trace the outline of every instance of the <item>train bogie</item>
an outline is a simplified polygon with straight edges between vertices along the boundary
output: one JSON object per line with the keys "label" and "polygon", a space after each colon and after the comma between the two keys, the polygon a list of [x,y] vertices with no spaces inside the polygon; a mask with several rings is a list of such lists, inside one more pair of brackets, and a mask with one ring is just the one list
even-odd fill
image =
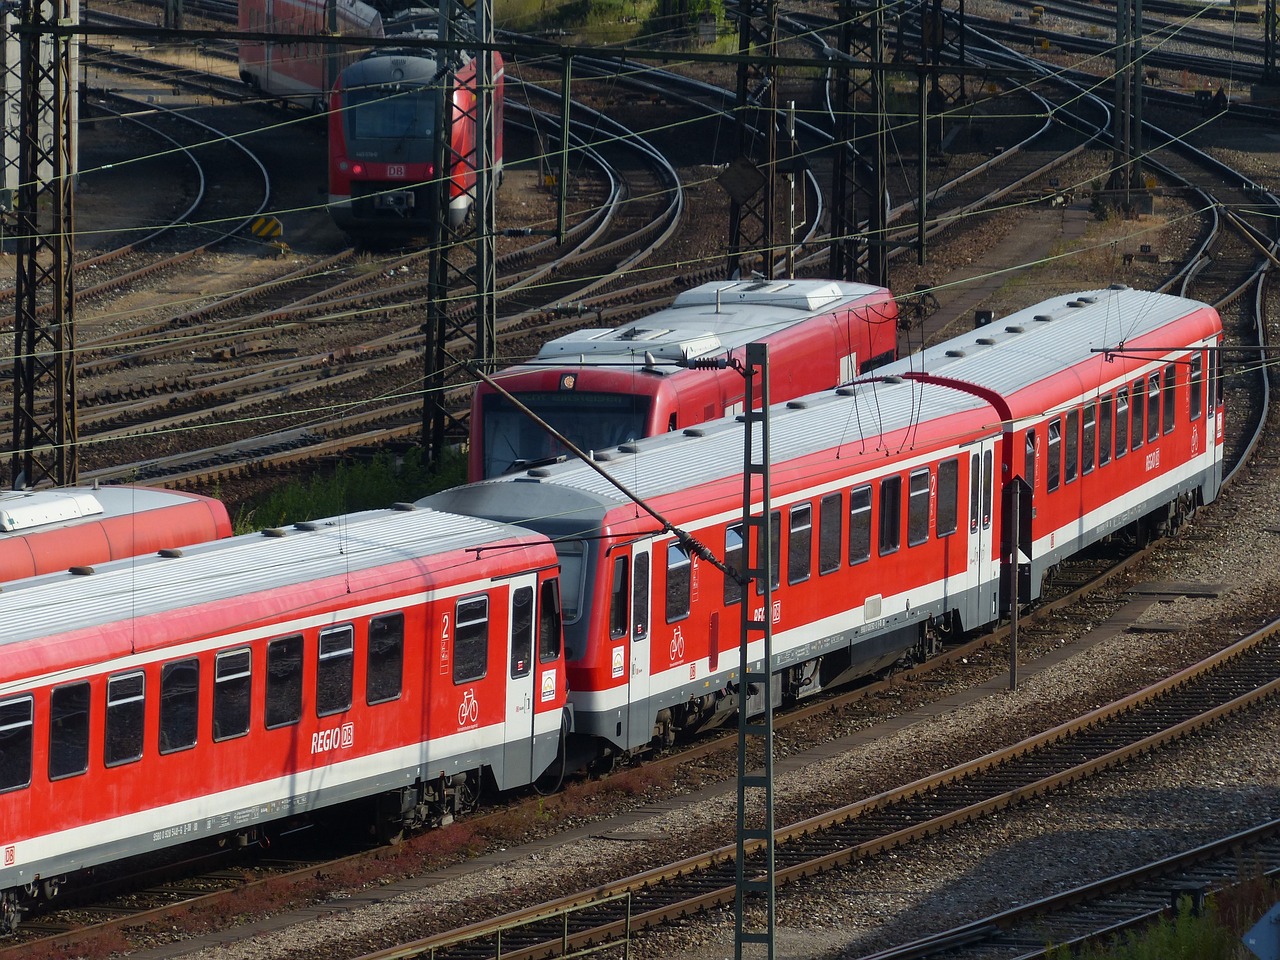
{"label": "train bogie", "polygon": [[[498,383],[584,451],[615,447],[624,442],[688,427],[742,410],[745,382],[734,365],[742,361],[746,342],[768,342],[774,375],[770,394],[776,403],[839,385],[892,360],[896,353],[897,307],[890,291],[878,287],[822,280],[712,281],[681,293],[668,308],[616,329],[586,329],[548,342],[533,360],[498,374]],[[478,480],[565,454],[561,445],[493,388],[482,383],[473,396],[468,470],[470,479]],[[691,369],[677,365],[692,359],[730,361],[723,369]]]}

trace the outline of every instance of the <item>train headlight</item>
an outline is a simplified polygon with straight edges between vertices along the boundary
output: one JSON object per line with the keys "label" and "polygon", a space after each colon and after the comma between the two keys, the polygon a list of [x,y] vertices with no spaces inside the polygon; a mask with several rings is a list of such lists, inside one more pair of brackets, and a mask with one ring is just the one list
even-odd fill
{"label": "train headlight", "polygon": [[365,165],[358,161],[351,164],[351,172],[353,176],[361,176],[365,174]]}

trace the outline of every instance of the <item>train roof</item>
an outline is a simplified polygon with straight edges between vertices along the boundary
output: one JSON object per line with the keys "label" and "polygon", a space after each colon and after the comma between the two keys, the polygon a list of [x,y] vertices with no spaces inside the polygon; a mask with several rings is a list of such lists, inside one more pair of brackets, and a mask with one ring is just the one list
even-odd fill
{"label": "train roof", "polygon": [[[1043,384],[1061,371],[1093,361],[1099,383],[1113,373],[1095,348],[1113,347],[1152,334],[1198,311],[1209,310],[1201,336],[1209,336],[1217,314],[1197,301],[1122,287],[1054,298],[1005,318],[1000,324],[982,328],[881,368],[854,384],[773,406],[769,420],[774,464],[815,456],[840,446],[842,455],[865,455],[879,459],[909,454],[919,442],[935,441],[937,433],[926,426],[937,422],[948,437],[1000,428],[997,414],[984,399],[949,386],[906,378],[922,369],[940,377],[968,382],[1007,397]],[[421,505],[520,522],[563,535],[567,527],[597,522],[607,508],[630,501],[587,464],[567,461],[480,482],[420,500]],[[593,454],[599,466],[646,500],[742,475],[743,423],[737,418],[725,418],[679,432],[645,439]],[[1078,370],[1068,387],[1077,396],[1081,383]],[[1023,404],[1044,402],[1028,396]]]}
{"label": "train roof", "polygon": [[[1209,336],[1221,329],[1215,311],[1200,301],[1118,285],[1109,288],[1055,297],[1009,315],[997,321],[882,366],[875,373],[881,376],[924,374],[976,383],[1011,400],[1028,388],[1042,383],[1064,368],[1101,357],[1096,351],[1135,343],[1203,310],[1201,332],[1197,334],[1183,328],[1168,347],[1184,346],[1191,338]],[[1136,364],[1160,356],[1152,351],[1132,358]]]}
{"label": "train roof", "polygon": [[527,529],[407,506],[402,509],[385,509],[302,523],[284,530],[271,530],[100,565],[89,572],[49,574],[7,584],[0,593],[0,648],[59,633],[67,633],[218,602],[231,623],[246,616],[228,601],[279,588],[311,584],[335,575],[356,578],[367,571],[500,542],[535,542]]}
{"label": "train roof", "polygon": [[50,529],[73,526],[125,516],[134,516],[145,522],[141,515],[153,510],[161,510],[182,503],[208,500],[200,495],[156,488],[124,486],[105,486],[12,491],[0,492],[0,541],[14,537],[28,535]]}
{"label": "train roof", "polygon": [[[891,294],[882,287],[827,280],[802,279],[769,281],[712,281],[680,293],[669,307],[620,328],[579,330],[546,343],[528,365],[607,364],[626,358],[649,356],[668,363],[686,358],[718,355],[780,332],[811,317],[873,303],[892,302]],[[659,364],[651,372],[669,373],[679,369]]]}

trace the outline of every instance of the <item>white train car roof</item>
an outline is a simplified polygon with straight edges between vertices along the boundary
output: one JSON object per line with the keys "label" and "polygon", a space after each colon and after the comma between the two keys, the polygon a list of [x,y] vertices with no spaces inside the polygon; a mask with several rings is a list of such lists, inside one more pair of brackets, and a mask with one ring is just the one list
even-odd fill
{"label": "white train car roof", "polygon": [[622,328],[579,330],[546,343],[527,365],[606,364],[649,354],[658,362],[650,372],[667,375],[679,369],[669,363],[689,357],[715,356],[776,334],[811,317],[891,300],[890,294],[884,288],[862,284],[824,280],[799,279],[771,281],[716,281],[705,283],[679,294],[670,306]]}
{"label": "white train car roof", "polygon": [[198,500],[194,495],[157,488],[122,486],[105,486],[11,491],[0,492],[0,539],[60,526],[69,526],[128,515],[138,517],[147,512]]}
{"label": "white train car roof", "polygon": [[[949,386],[901,378],[924,369],[938,376],[967,382],[1010,397],[1062,378],[1069,382],[1061,389],[1079,392],[1080,376],[1058,377],[1065,370],[1091,364],[1097,377],[1106,375],[1104,356],[1093,351],[1169,330],[1184,318],[1209,309],[1202,303],[1172,296],[1132,290],[1125,287],[1054,298],[1006,317],[1000,322],[883,367],[855,384],[772,407],[770,422],[773,463],[780,464],[841,448],[842,454],[890,456],[909,452],[918,440],[937,438],[925,425],[938,422],[947,435],[1000,431],[1000,421],[986,400]],[[450,490],[419,501],[422,505],[519,522],[557,533],[600,517],[608,508],[630,501],[588,465],[567,461]],[[676,433],[653,437],[594,454],[599,466],[642,498],[654,498],[741,476],[743,425],[735,418],[726,418]],[[1206,337],[1212,327],[1210,309],[1202,326]],[[1042,404],[1040,412],[1047,412],[1044,396],[1026,402]]]}
{"label": "white train car roof", "polygon": [[[1171,355],[1193,340],[1212,336],[1221,330],[1215,311],[1199,301],[1117,285],[1108,289],[1058,296],[1009,315],[995,322],[885,365],[876,372],[882,376],[921,373],[969,382],[1013,400],[1030,387],[1040,387],[1065,369],[1092,364],[1103,379],[1112,374],[1101,351],[1122,346],[1167,346]],[[1128,356],[1126,367],[1160,359],[1160,352],[1141,351]],[[1063,389],[1075,392],[1079,384],[1064,382]]]}
{"label": "white train car roof", "polygon": [[[4,585],[0,593],[0,693],[30,674],[31,659],[59,661],[70,667],[74,660],[115,656],[106,627],[127,621],[138,630],[124,641],[126,653],[134,645],[139,651],[181,632],[173,622],[196,606],[215,611],[218,622],[202,621],[203,627],[229,629],[262,616],[261,608],[251,612],[237,603],[255,594],[291,587],[313,587],[327,578],[341,577],[354,587],[376,586],[385,567],[497,543],[532,545],[540,540],[525,529],[430,510],[386,509],[309,522],[283,530],[252,534],[137,558],[106,563],[89,572],[48,574]],[[44,649],[54,636],[93,637],[97,631],[103,645],[79,641],[76,650],[56,654]],[[153,626],[168,623],[152,637]]]}

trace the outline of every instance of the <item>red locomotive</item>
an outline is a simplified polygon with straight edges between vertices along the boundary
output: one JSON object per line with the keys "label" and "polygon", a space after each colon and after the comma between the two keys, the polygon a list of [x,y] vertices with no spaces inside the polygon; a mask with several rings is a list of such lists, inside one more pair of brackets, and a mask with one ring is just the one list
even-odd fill
{"label": "red locomotive", "polygon": [[[737,370],[692,370],[675,365],[688,359],[724,357],[741,360],[746,342],[761,341],[769,343],[774,370],[772,399],[782,401],[839,385],[892,360],[896,353],[898,308],[890,292],[882,287],[822,280],[708,282],[678,295],[671,306],[623,328],[582,330],[547,343],[533,360],[497,375],[502,386],[583,450],[595,450],[689,426],[741,410],[745,383]],[[473,397],[468,469],[471,480],[488,478],[565,454],[556,442],[490,386],[480,384]]]}
{"label": "red locomotive", "polygon": [[336,803],[367,798],[381,834],[392,838],[407,826],[445,822],[472,802],[484,779],[503,789],[529,783],[555,761],[563,740],[565,687],[555,554],[545,537],[521,529],[409,507],[317,521],[99,568],[93,575],[49,575],[6,586],[0,600],[5,626],[0,663],[0,930],[11,929],[25,909],[56,894],[63,878],[79,869],[203,837],[237,834],[246,840]]}
{"label": "red locomotive", "polygon": [[219,501],[192,493],[131,486],[107,486],[91,488],[43,489],[0,493],[0,583],[81,566],[85,566],[231,536],[231,523],[225,506]]}
{"label": "red locomotive", "polygon": [[[1120,288],[1056,298],[884,368],[849,386],[772,408],[773,608],[717,571],[583,463],[559,463],[433,495],[423,505],[523,524],[554,539],[563,572],[565,634],[575,738],[597,764],[732,716],[738,705],[740,616],[772,619],[774,700],[802,697],[909,657],[927,656],[944,637],[995,621],[1011,598],[1002,579],[1001,544],[1012,523],[1000,510],[1006,486],[1025,480],[1034,518],[1024,537],[1025,599],[1035,598],[1045,570],[1095,541],[1123,531],[1167,528],[1216,496],[1221,480],[1222,404],[1212,373],[1223,326],[1212,307],[1181,298]],[[730,417],[680,432],[594,451],[599,466],[734,568],[742,569],[742,423]],[[763,689],[748,706],[763,707]]]}

